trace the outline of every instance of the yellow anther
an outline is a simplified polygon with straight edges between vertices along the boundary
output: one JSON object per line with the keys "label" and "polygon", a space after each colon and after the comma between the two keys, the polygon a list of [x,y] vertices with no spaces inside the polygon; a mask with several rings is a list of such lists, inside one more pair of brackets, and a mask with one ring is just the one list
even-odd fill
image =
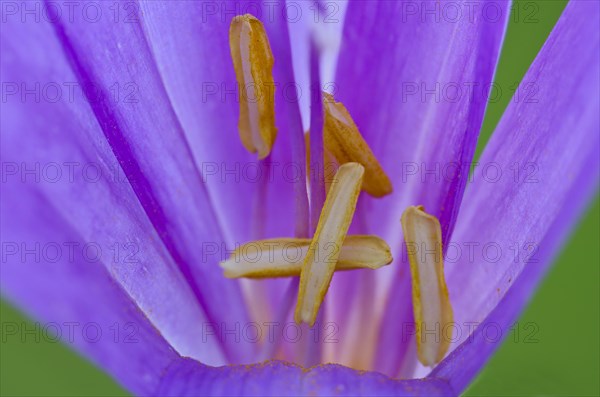
{"label": "yellow anther", "polygon": [[393,189],[391,182],[375,156],[366,142],[361,135],[357,127],[346,108],[342,103],[336,101],[332,95],[324,92],[323,96],[325,121],[324,119],[324,148],[341,164],[351,162],[355,162],[364,166],[365,170],[362,189],[373,197],[381,197],[391,193]]}
{"label": "yellow anther", "polygon": [[275,89],[272,72],[274,60],[267,36],[263,25],[259,20],[250,14],[237,16],[232,20],[229,33],[230,49],[240,93],[240,114],[238,126],[241,140],[245,148],[252,153],[258,152],[258,158],[262,159],[268,156],[276,138],[275,115],[274,107]]}
{"label": "yellow anther", "polygon": [[315,322],[318,311],[329,287],[343,243],[355,211],[364,173],[364,167],[357,163],[346,163],[340,167],[329,190],[318,222],[317,229],[311,242],[301,270],[298,300],[295,312],[295,321],[299,323],[304,322],[312,326]]}
{"label": "yellow anther", "polygon": [[422,206],[411,206],[404,211],[401,221],[411,269],[412,283],[413,307],[416,325],[417,350],[419,361],[426,366],[432,366],[442,360],[449,347],[449,340],[444,331],[453,320],[452,308],[448,295],[444,274],[440,223],[436,217],[426,213]]}
{"label": "yellow anther", "polygon": [[[231,278],[267,278],[299,276],[311,242],[311,239],[291,238],[281,238],[255,241],[242,245],[233,252],[229,259],[220,263],[226,277]],[[358,269],[377,269],[390,263],[392,258],[390,249],[386,242],[377,236],[367,235],[348,235],[344,241],[335,266],[335,271]],[[330,248],[328,255],[332,255],[334,246]]]}

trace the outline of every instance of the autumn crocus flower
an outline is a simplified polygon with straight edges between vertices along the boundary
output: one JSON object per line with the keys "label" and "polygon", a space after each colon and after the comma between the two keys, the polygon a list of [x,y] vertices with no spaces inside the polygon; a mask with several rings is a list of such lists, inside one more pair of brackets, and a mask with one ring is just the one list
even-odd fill
{"label": "autumn crocus flower", "polygon": [[[490,86],[505,30],[508,3],[493,3],[499,19],[478,12],[457,21],[411,17],[401,2],[353,2],[348,5],[335,76],[335,97],[346,109],[393,185],[393,193],[378,198],[361,193],[349,234],[377,236],[389,245],[394,262],[378,269],[336,272],[320,312],[320,324],[334,324],[336,344],[313,332],[296,343],[284,339],[271,357],[264,357],[266,342],[241,334],[250,325],[275,319],[290,280],[264,280],[259,286],[226,278],[218,265],[237,244],[265,238],[300,236],[317,218],[301,195],[304,178],[285,179],[280,172],[267,182],[239,178],[229,182],[220,171],[255,163],[261,168],[300,162],[305,156],[298,103],[274,92],[277,134],[266,162],[247,152],[238,136],[239,105],[231,91],[236,81],[229,45],[230,19],[252,10],[227,4],[227,13],[211,2],[139,2],[140,13],[101,2],[97,21],[55,12],[62,4],[53,2],[54,15],[37,21],[21,17],[18,11],[3,9],[2,64],[3,103],[2,108],[2,293],[40,320],[101,330],[102,337],[78,332],[62,337],[139,395],[273,394],[350,394],[451,395],[462,392],[500,342],[486,332],[491,328],[505,332],[518,315],[573,222],[598,186],[599,35],[596,24],[600,13],[596,2],[570,2],[523,81],[536,84],[536,101],[512,101],[479,161],[511,177],[469,178],[459,171],[436,178],[435,168],[461,170],[471,162],[486,103],[486,90],[472,90],[456,99],[421,96],[423,87],[464,83],[476,88]],[[433,369],[419,364],[414,337],[411,279],[400,218],[406,209],[421,206],[438,221],[446,258],[444,276],[453,310],[453,333],[448,353]],[[278,2],[270,17],[261,18],[273,52],[273,81],[283,87],[294,81],[288,27]],[[311,134],[317,135],[321,102],[313,101]],[[311,62],[294,59],[318,80],[315,51]],[[311,136],[311,164],[325,148]],[[63,88],[91,86],[84,98]],[[35,178],[50,165],[63,172]],[[63,87],[61,98],[50,95],[54,82]],[[325,200],[324,194],[311,197],[310,206]],[[305,368],[301,365],[314,362],[331,364]],[[472,246],[472,255],[456,252]],[[484,247],[501,248],[500,256]],[[524,167],[533,163],[534,177]],[[258,362],[273,357],[286,360]]]}

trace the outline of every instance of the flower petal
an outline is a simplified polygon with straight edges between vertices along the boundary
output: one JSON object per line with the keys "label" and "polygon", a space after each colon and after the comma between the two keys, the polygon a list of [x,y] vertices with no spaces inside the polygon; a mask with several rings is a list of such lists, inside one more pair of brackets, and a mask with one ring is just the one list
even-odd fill
{"label": "flower petal", "polygon": [[[291,58],[287,21],[284,14],[285,2],[237,1],[230,0],[215,2],[191,1],[150,1],[140,1],[145,33],[174,110],[180,121],[197,166],[201,172],[228,249],[233,249],[236,244],[262,238],[295,235],[307,238],[308,222],[308,200],[306,195],[303,132],[298,103],[293,92],[295,86]],[[275,83],[275,121],[278,132],[276,141],[264,167],[256,158],[245,151],[240,141],[237,124],[239,109],[235,72],[229,51],[228,34],[231,18],[246,13],[252,13],[263,22],[273,53],[274,61],[273,76]],[[268,304],[278,298],[283,285],[281,280],[272,280],[257,286],[272,297],[262,303],[257,299],[249,302],[252,313],[270,311]],[[245,291],[257,296],[257,288],[248,287]],[[226,259],[226,253],[222,248],[220,259]],[[254,209],[263,207],[270,210],[261,212]]]}
{"label": "flower petal", "polygon": [[[202,174],[229,249],[236,244],[259,238],[292,235],[294,231],[294,187],[298,182],[304,183],[304,168],[290,163],[290,153],[298,145],[292,145],[293,135],[303,134],[298,105],[290,88],[294,87],[289,40],[282,2],[249,2],[228,0],[216,2],[143,0],[140,4],[143,12],[141,18],[148,41],[175,113],[179,118],[197,166]],[[230,21],[234,16],[252,13],[262,21],[271,45],[274,61],[273,75],[275,83],[275,121],[278,132],[269,160],[273,169],[259,174],[256,156],[246,152],[239,138],[237,122],[239,115],[238,88],[228,42]],[[272,209],[259,221],[264,222],[265,236],[255,236],[252,230],[256,228],[250,215],[260,199],[258,191],[262,183],[268,184],[266,197],[278,197],[277,205],[266,204]]]}
{"label": "flower petal", "polygon": [[[385,214],[385,218],[373,217],[369,227],[386,233],[376,233],[388,241],[402,241],[398,221],[408,205],[422,205],[441,221],[443,241],[450,234],[465,184],[465,173],[456,178],[441,178],[432,173],[411,175],[407,167],[415,164],[421,172],[423,167],[442,167],[455,162],[461,165],[471,162],[486,105],[489,89],[497,63],[508,17],[508,1],[494,1],[479,9],[466,13],[473,5],[467,1],[454,2],[453,7],[464,13],[456,21],[441,16],[440,3],[428,2],[398,2],[393,0],[378,2],[377,7],[364,2],[350,3],[347,11],[342,46],[338,62],[335,97],[344,104],[353,118],[359,130],[390,177],[395,188],[394,194],[383,200],[366,200],[368,209],[377,207],[378,214]],[[427,6],[437,12],[436,16],[426,13]],[[496,13],[492,19],[490,9]]]}
{"label": "flower petal", "polygon": [[[291,164],[295,172],[295,177],[291,179],[294,189],[295,237],[309,237],[309,206],[306,186],[304,132],[300,110],[299,99],[294,97],[293,92],[297,88],[292,61],[292,51],[288,26],[287,7],[287,1],[272,2],[265,0],[260,3],[264,8],[273,10],[273,15],[267,19],[266,29],[276,58],[274,69],[274,79],[282,88],[276,96],[276,121],[280,136],[280,144],[273,156],[277,161],[281,161],[284,167]],[[285,206],[287,186],[280,184],[281,178],[280,176],[271,183],[270,194],[279,197],[278,205],[280,213],[273,213],[272,223],[282,222],[277,218],[283,216],[288,217],[293,208]],[[290,180],[284,176],[283,180],[289,185]],[[289,138],[289,147],[286,143]],[[297,97],[302,94],[297,92]],[[305,63],[308,64],[308,56]],[[289,89],[293,86],[294,90]]]}
{"label": "flower petal", "polygon": [[454,395],[446,382],[433,378],[421,380],[393,380],[374,372],[361,372],[338,365],[322,365],[306,370],[299,366],[279,361],[271,361],[250,366],[232,366],[217,368],[203,366],[191,360],[180,360],[173,364],[164,376],[161,385],[156,394],[163,396],[195,396],[202,395],[225,396],[235,395],[246,396],[296,396],[300,395],[379,396],[425,396],[429,397]]}
{"label": "flower petal", "polygon": [[[392,252],[397,264],[377,272],[376,306],[385,306],[384,311],[371,312],[371,321],[362,321],[369,326],[380,323],[383,316],[396,319],[382,324],[375,367],[384,373],[396,375],[407,346],[400,337],[402,324],[412,321],[408,268],[399,219],[405,208],[411,205],[422,205],[440,220],[444,245],[449,240],[465,185],[486,105],[488,92],[496,66],[508,18],[508,1],[485,2],[485,6],[464,1],[454,2],[449,7],[458,12],[458,18],[442,16],[442,2],[416,2],[382,1],[375,7],[369,2],[351,2],[348,7],[336,78],[336,98],[344,103],[373,152],[390,178],[394,189],[392,194],[380,199],[365,197],[358,203],[357,218],[364,212],[364,228],[353,232],[375,234],[390,242],[399,242]],[[357,293],[358,299],[371,300],[368,296],[374,288],[368,285]],[[447,168],[463,171],[447,177],[441,172]],[[349,346],[357,341],[347,341]]]}
{"label": "flower petal", "polygon": [[[123,87],[133,84],[135,98],[116,101],[91,101],[91,107],[111,148],[123,169],[147,215],[162,241],[186,278],[210,321],[231,325],[249,320],[238,283],[223,278],[218,264],[224,237],[205,186],[164,86],[139,20],[115,21],[108,16],[113,15],[109,3],[97,3],[103,18],[91,24],[83,15],[72,20],[57,18],[53,23],[67,58],[80,82],[93,81],[99,92],[106,95],[114,86]],[[224,342],[228,358],[238,362],[247,362],[255,348],[251,343]]]}
{"label": "flower petal", "polygon": [[[467,242],[480,245],[474,250],[472,262],[463,255],[455,264],[446,266],[449,293],[454,307],[457,326],[464,328],[466,323],[481,324],[460,346],[456,346],[466,335],[454,344],[455,351],[433,371],[432,376],[448,378],[454,390],[460,391],[465,388],[500,343],[493,335],[506,335],[565,239],[569,231],[593,195],[597,193],[600,164],[598,156],[600,117],[597,111],[600,101],[597,88],[600,83],[600,35],[595,22],[600,16],[600,5],[595,2],[570,2],[524,79],[521,88],[534,82],[539,92],[534,101],[512,101],[482,156],[481,164],[492,164],[510,176],[493,183],[475,177],[465,196],[453,240],[457,245]],[[535,173],[523,175],[514,181],[514,165],[535,164]],[[503,250],[498,260],[490,261],[492,254],[486,255],[480,247],[493,244]]]}
{"label": "flower petal", "polygon": [[[52,208],[52,204],[43,195],[22,189],[16,195],[14,190],[3,190],[0,204],[1,210],[0,225],[3,252],[1,285],[3,295],[43,323],[46,330],[56,331],[60,341],[76,349],[113,376],[124,386],[139,395],[149,395],[157,388],[163,372],[178,355],[160,333],[161,323],[156,320],[157,313],[152,313],[147,317],[141,309],[153,298],[162,298],[157,291],[154,297],[140,297],[137,305],[126,289],[107,268],[84,252],[82,248],[84,242],[65,217]],[[195,325],[173,314],[170,320],[186,327]],[[171,294],[175,295],[179,286],[171,284]],[[73,247],[72,254],[68,252],[67,243]],[[159,304],[154,304],[154,309],[162,311]],[[59,253],[63,260],[53,261]],[[25,248],[29,249],[29,254],[22,256]],[[166,300],[166,304],[174,304],[173,300]],[[43,255],[43,247],[50,247]],[[102,244],[105,255],[108,248]],[[158,291],[160,282],[155,282]],[[154,318],[154,325],[148,318]]]}
{"label": "flower petal", "polygon": [[[225,362],[217,340],[202,344],[198,343],[206,317],[186,279],[179,270],[139,202],[131,183],[139,182],[132,175],[127,179],[91,108],[91,104],[110,102],[108,98],[85,98],[80,90],[67,91],[67,86],[82,88],[62,53],[61,45],[49,23],[23,22],[16,15],[2,26],[11,33],[2,36],[2,85],[14,84],[34,95],[21,96],[22,91],[7,97],[2,106],[2,150],[3,168],[13,167],[3,180],[2,198],[12,203],[31,202],[30,209],[13,209],[8,205],[3,207],[2,217],[10,217],[3,224],[3,239],[17,232],[21,233],[14,242],[37,246],[36,233],[50,229],[59,236],[65,226],[71,229],[68,240],[54,240],[65,258],[67,247],[82,250],[92,244],[90,255],[97,259],[93,266],[104,267],[116,282],[179,353],[217,364]],[[30,222],[30,236],[23,232],[19,219],[27,220],[31,214],[38,214],[37,224]],[[15,277],[13,289],[28,283],[29,276],[14,269],[22,278]],[[57,297],[61,289],[70,294],[69,285],[55,284]],[[81,277],[92,283],[93,278],[84,273]],[[44,214],[50,215],[55,216],[45,223]],[[80,274],[73,270],[74,284]],[[61,219],[61,223],[54,223],[54,219]],[[45,200],[34,200],[39,195]],[[41,297],[31,290],[32,296]],[[11,269],[3,269],[3,275]]]}
{"label": "flower petal", "polygon": [[[466,389],[469,384],[482,369],[487,361],[499,346],[504,337],[510,334],[511,328],[529,301],[535,290],[534,286],[538,285],[562,245],[568,237],[569,232],[589,202],[589,198],[597,192],[597,183],[587,175],[581,173],[578,181],[573,184],[578,187],[571,193],[570,204],[562,209],[540,245],[536,261],[527,263],[524,269],[501,300],[484,321],[480,323],[471,335],[431,372],[430,377],[435,378],[447,379],[453,390],[458,392]],[[593,158],[588,169],[595,170],[597,180],[600,175],[598,160]],[[463,327],[461,332],[467,328]]]}
{"label": "flower petal", "polygon": [[179,119],[197,166],[202,174],[224,232],[225,239],[231,246],[235,241],[249,241],[252,226],[248,220],[252,210],[252,199],[241,201],[239,197],[252,198],[255,185],[240,177],[240,167],[245,164],[256,164],[256,156],[246,152],[240,141],[237,124],[239,116],[239,104],[237,98],[237,85],[228,42],[230,21],[236,13],[224,15],[220,5],[227,10],[236,10],[237,2],[212,3],[181,1],[140,1],[142,12],[141,19],[148,42],[173,108]]}
{"label": "flower petal", "polygon": [[481,322],[500,302],[524,268],[542,260],[538,258],[541,247],[550,236],[552,229],[566,208],[583,201],[582,194],[590,195],[591,191],[586,186],[597,184],[600,117],[597,111],[600,104],[600,96],[598,92],[600,61],[600,34],[594,21],[594,15],[600,17],[600,6],[594,2],[570,2],[521,84],[521,88],[535,85],[537,93],[534,99],[521,101],[513,98],[484,152],[479,163],[482,170],[493,170],[486,174],[479,174],[476,167],[461,210],[452,242],[453,246],[464,251],[465,243],[473,244],[472,255],[461,255],[448,264],[446,271],[449,291],[458,323]]}

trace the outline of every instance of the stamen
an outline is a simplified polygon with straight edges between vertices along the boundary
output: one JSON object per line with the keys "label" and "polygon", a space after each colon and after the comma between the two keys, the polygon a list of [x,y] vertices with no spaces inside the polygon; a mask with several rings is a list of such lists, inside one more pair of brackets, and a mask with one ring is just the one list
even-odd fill
{"label": "stamen", "polygon": [[351,162],[356,162],[364,166],[365,170],[362,189],[370,195],[376,197],[381,197],[391,193],[393,189],[389,178],[366,142],[363,138],[345,106],[340,102],[336,102],[332,95],[324,92],[324,109],[325,113],[324,136],[324,143],[325,147],[337,160],[341,164]]}
{"label": "stamen", "polygon": [[229,34],[230,49],[238,84],[240,88],[240,115],[238,127],[242,144],[251,153],[258,152],[258,159],[264,159],[270,152],[276,136],[274,105],[275,97],[275,88],[272,71],[274,60],[267,36],[263,25],[258,19],[248,13],[242,16],[235,16],[231,22]]}
{"label": "stamen", "polygon": [[[231,278],[267,278],[299,276],[311,242],[311,239],[295,238],[283,238],[279,239],[270,239],[250,242],[241,246],[233,252],[229,259],[220,263],[226,277]],[[348,235],[344,241],[334,271],[361,269],[377,269],[392,262],[391,250],[385,241],[376,236],[368,235]]]}
{"label": "stamen", "polygon": [[311,327],[314,323],[321,304],[329,287],[341,249],[353,216],[356,206],[364,172],[364,167],[357,163],[347,163],[340,167],[333,182],[328,194],[320,216],[316,231],[310,245],[301,271],[299,292],[295,315],[296,323],[307,322]]}
{"label": "stamen", "polygon": [[449,346],[449,340],[442,332],[454,319],[444,276],[442,248],[441,229],[439,221],[436,217],[426,213],[422,206],[411,206],[404,211],[401,221],[411,269],[412,281],[413,307],[416,325],[417,350],[419,361],[426,366],[432,366],[442,360]]}
{"label": "stamen", "polygon": [[[324,175],[326,191],[328,192],[335,173],[331,171],[337,169],[341,163],[356,162],[365,167],[365,174],[363,180],[362,190],[375,197],[381,197],[391,193],[393,189],[391,182],[359,131],[344,105],[340,102],[336,102],[331,94],[323,92],[325,114],[324,137]],[[304,135],[307,149],[307,169],[310,162],[310,136],[308,132]]]}

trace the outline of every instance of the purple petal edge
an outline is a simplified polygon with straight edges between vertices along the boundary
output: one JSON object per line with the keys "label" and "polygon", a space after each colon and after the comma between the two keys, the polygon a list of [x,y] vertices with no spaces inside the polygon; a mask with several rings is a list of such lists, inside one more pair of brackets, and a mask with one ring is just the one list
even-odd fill
{"label": "purple petal edge", "polygon": [[[482,156],[481,163],[496,163],[505,171],[515,162],[532,161],[539,166],[537,183],[501,181],[494,186],[475,180],[464,199],[464,211],[458,215],[456,242],[484,242],[491,236],[496,236],[494,241],[506,251],[512,242],[534,241],[539,250],[524,263],[503,257],[491,266],[479,257],[477,265],[465,268],[469,264],[462,260],[446,270],[450,296],[454,306],[457,327],[468,323],[479,324],[476,330],[462,343],[432,372],[430,376],[448,379],[453,390],[463,390],[480,370],[501,341],[486,335],[488,327],[499,329],[504,337],[525,306],[574,224],[598,189],[600,173],[600,160],[598,155],[600,116],[597,111],[600,106],[598,90],[600,63],[600,34],[595,23],[600,15],[600,5],[596,2],[570,2],[524,79],[521,87],[535,81],[541,96],[529,103],[513,99]],[[496,214],[495,208],[504,208],[502,213]]]}
{"label": "purple petal edge", "polygon": [[205,395],[222,396],[226,395],[269,396],[329,395],[344,396],[451,396],[455,395],[445,381],[437,379],[393,380],[382,374],[371,372],[361,372],[340,365],[330,364],[317,366],[306,370],[297,365],[279,361],[273,361],[247,366],[207,367],[191,360],[179,360],[169,367],[156,394],[163,396],[192,396]]}
{"label": "purple petal edge", "polygon": [[[57,339],[88,357],[110,374],[123,386],[141,395],[151,394],[159,384],[161,374],[168,365],[179,356],[116,280],[107,268],[83,255],[81,250],[74,249],[71,260],[54,263],[34,259],[32,254],[23,259],[10,255],[2,261],[2,275],[0,282],[3,297],[35,318],[48,332],[57,331]],[[41,193],[22,189],[19,195],[3,193],[0,203],[2,215],[0,222],[3,250],[12,243],[26,241],[31,245],[34,241],[44,246],[55,245],[59,242],[81,242],[80,234],[68,225],[68,220],[53,209],[53,205]]]}
{"label": "purple petal edge", "polygon": [[[573,200],[570,205],[565,206],[557,218],[540,246],[538,261],[527,264],[522,272],[499,304],[464,343],[457,348],[441,363],[431,372],[430,377],[448,379],[453,390],[464,390],[474,378],[482,369],[484,365],[502,342],[486,335],[487,329],[492,328],[491,334],[501,329],[502,340],[510,333],[510,329],[535,292],[533,286],[538,285],[562,245],[568,237],[569,232],[589,203],[590,199],[597,190],[597,183],[586,175],[581,175],[576,184],[579,188],[573,192]],[[596,170],[596,179],[600,176],[598,159],[594,158],[589,163],[590,167]]]}
{"label": "purple petal edge", "polygon": [[[536,96],[526,101],[517,96],[513,98],[479,161],[479,169],[492,168],[498,170],[496,179],[486,178],[476,171],[466,193],[452,240],[454,251],[446,256],[446,279],[455,314],[455,321],[461,324],[470,321],[481,322],[495,308],[525,266],[525,262],[537,259],[536,247],[544,241],[556,219],[579,193],[580,185],[589,177],[593,182],[597,171],[594,161],[598,156],[600,117],[597,110],[600,105],[600,96],[598,92],[600,61],[600,35],[589,16],[600,15],[599,4],[594,2],[573,2],[568,5],[538,56],[527,73],[517,92],[522,92],[533,84],[536,88]],[[474,247],[469,255],[456,254],[468,244]]]}

